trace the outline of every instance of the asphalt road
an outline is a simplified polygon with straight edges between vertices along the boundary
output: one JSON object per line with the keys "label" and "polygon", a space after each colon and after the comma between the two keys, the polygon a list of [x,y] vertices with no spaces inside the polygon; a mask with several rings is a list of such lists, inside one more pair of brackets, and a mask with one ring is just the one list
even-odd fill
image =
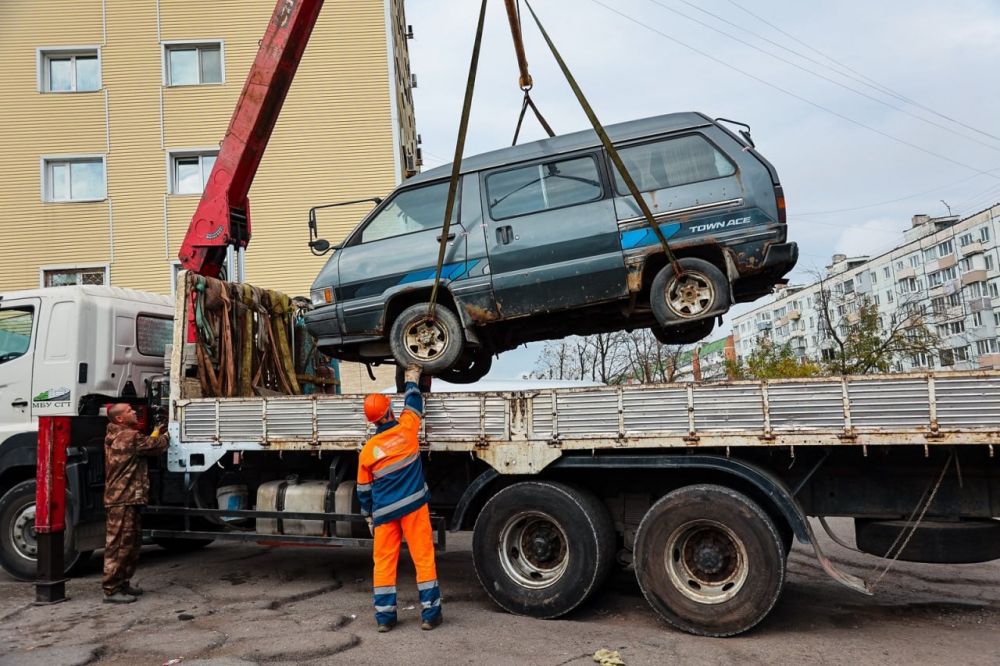
{"label": "asphalt road", "polygon": [[[790,558],[789,575],[782,598],[768,618],[750,633],[727,639],[697,638],[671,629],[648,608],[631,574],[620,571],[585,607],[560,620],[542,621],[510,615],[495,607],[482,591],[471,566],[470,537],[449,534],[449,550],[438,557],[446,623],[432,633],[419,630],[419,605],[410,564],[403,565],[400,580],[400,625],[389,634],[376,634],[370,606],[370,554],[365,550],[269,547],[217,543],[196,554],[175,555],[147,545],[135,580],[147,591],[138,603],[120,607],[100,603],[100,558],[94,557],[84,575],[68,582],[69,602],[45,607],[32,606],[33,587],[0,574],[0,664],[162,664],[174,658],[184,664],[308,663],[313,664],[490,664],[593,665],[592,653],[602,648],[618,651],[626,664],[764,664],[813,663],[848,664],[1000,664],[1000,561],[975,565],[936,566],[901,563],[885,580],[875,597],[866,597],[841,587],[822,572],[809,552],[796,545]],[[876,561],[823,541],[829,553],[847,570],[866,576]]]}

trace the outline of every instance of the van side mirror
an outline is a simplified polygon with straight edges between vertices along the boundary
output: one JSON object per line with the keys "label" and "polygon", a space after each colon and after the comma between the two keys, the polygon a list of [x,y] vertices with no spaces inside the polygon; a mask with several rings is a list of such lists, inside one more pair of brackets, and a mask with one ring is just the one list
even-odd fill
{"label": "van side mirror", "polygon": [[309,246],[313,253],[319,255],[325,254],[331,248],[330,244],[327,240],[323,239],[317,239],[309,242]]}

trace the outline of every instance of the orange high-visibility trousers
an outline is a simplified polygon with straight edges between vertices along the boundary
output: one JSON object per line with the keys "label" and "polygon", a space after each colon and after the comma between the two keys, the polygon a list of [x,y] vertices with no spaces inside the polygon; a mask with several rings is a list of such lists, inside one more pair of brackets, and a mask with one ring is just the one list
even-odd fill
{"label": "orange high-visibility trousers", "polygon": [[402,539],[405,538],[416,572],[416,583],[420,583],[437,580],[432,530],[428,505],[425,504],[418,509],[398,519],[374,527],[374,566],[373,583],[376,588],[396,586],[397,565]]}

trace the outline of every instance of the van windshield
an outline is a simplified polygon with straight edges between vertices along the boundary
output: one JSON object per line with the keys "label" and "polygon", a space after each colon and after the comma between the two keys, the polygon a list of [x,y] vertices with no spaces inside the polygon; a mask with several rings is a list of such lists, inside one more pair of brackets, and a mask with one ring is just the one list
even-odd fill
{"label": "van windshield", "polygon": [[33,314],[33,309],[28,308],[24,309],[14,309],[0,310],[0,363],[4,363],[24,355],[29,350],[32,330]]}
{"label": "van windshield", "polygon": [[[619,154],[640,191],[646,192],[732,175],[735,171],[734,164],[704,137],[697,135],[690,135],[619,149]],[[628,196],[628,190],[619,173],[615,168],[615,187],[619,195]]]}

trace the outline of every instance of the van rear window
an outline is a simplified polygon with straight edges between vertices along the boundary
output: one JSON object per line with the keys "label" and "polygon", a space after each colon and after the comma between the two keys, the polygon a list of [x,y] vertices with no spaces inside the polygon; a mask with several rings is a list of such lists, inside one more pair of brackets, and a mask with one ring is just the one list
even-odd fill
{"label": "van rear window", "polygon": [[536,164],[491,174],[486,179],[490,216],[497,220],[598,200],[604,195],[596,162],[591,156],[579,158]]}
{"label": "van rear window", "polygon": [[141,314],[136,317],[137,338],[137,348],[140,354],[147,356],[165,357],[165,347],[172,342],[172,319]]}
{"label": "van rear window", "polygon": [[[625,165],[640,191],[647,192],[732,175],[736,170],[732,162],[705,138],[698,134],[675,138],[619,149],[619,153]],[[628,189],[615,168],[615,187],[618,194],[628,196]]]}

